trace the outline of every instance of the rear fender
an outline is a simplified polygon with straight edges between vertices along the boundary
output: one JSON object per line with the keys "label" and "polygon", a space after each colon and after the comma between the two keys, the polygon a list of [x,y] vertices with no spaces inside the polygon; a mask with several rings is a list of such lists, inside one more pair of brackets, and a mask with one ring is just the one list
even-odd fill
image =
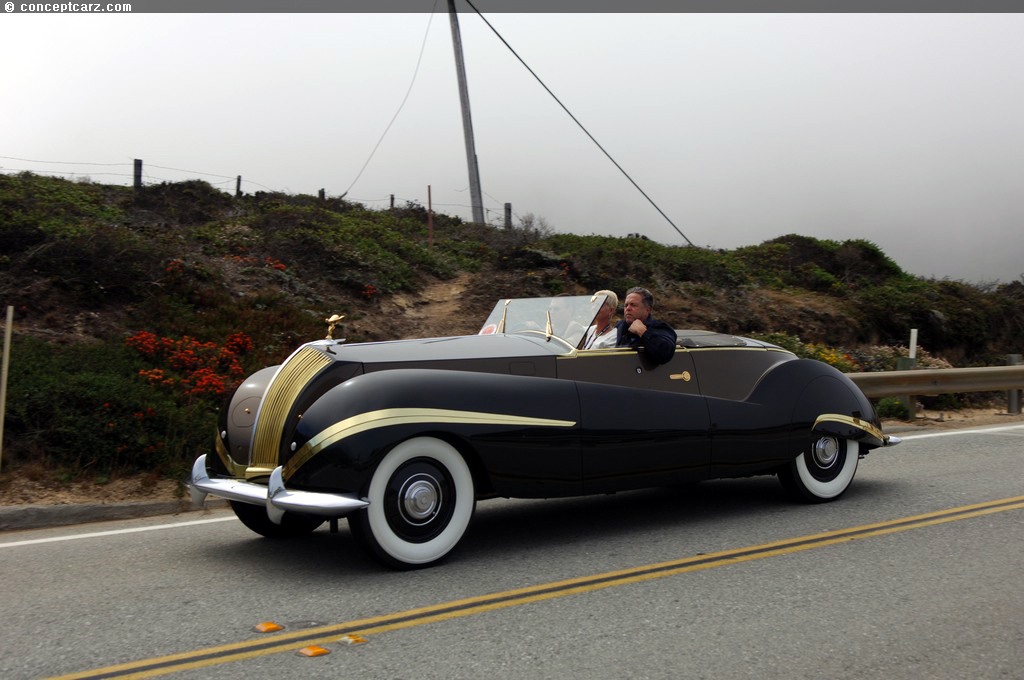
{"label": "rear fender", "polygon": [[764,377],[751,396],[751,401],[763,404],[767,407],[790,400],[789,421],[801,428],[804,433],[821,435],[825,434],[859,442],[861,452],[886,445],[886,439],[882,433],[880,423],[870,402],[856,385],[844,374],[830,365],[815,360],[801,359],[778,364]]}
{"label": "rear fender", "polygon": [[862,419],[842,414],[829,413],[818,416],[811,430],[818,435],[830,435],[842,439],[850,440],[859,442],[862,447],[875,448],[886,445],[886,439],[882,432],[875,424]]}
{"label": "rear fender", "polygon": [[833,367],[820,362],[812,362],[818,364],[818,375],[807,383],[796,403],[793,414],[794,422],[807,422],[815,435],[828,435],[859,442],[861,454],[886,444],[880,423],[870,402],[848,377]]}

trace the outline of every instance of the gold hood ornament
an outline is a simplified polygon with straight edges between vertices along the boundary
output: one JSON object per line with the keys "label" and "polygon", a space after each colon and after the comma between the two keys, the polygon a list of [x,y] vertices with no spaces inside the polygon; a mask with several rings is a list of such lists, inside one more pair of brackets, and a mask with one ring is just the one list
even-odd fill
{"label": "gold hood ornament", "polygon": [[345,317],[342,315],[335,314],[324,320],[328,325],[327,334],[325,339],[332,340],[334,339],[333,335],[337,324]]}

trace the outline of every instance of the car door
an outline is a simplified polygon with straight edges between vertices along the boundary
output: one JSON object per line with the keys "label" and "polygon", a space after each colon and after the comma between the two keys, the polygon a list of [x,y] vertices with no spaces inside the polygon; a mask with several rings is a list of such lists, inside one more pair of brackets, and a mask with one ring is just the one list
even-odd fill
{"label": "car door", "polygon": [[557,365],[559,378],[576,379],[580,402],[582,471],[585,493],[602,493],[655,486],[676,484],[706,478],[710,461],[709,418],[706,402],[700,394],[693,360],[688,351],[679,348],[668,365],[654,365],[642,353],[627,349],[577,352],[574,357],[560,358]]}

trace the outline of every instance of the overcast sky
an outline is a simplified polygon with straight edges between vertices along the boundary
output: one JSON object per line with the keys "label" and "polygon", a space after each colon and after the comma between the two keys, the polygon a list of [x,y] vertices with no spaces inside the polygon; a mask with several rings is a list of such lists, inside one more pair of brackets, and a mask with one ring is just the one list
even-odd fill
{"label": "overcast sky", "polygon": [[[478,1],[485,17],[599,142],[695,245],[732,249],[792,232],[825,239],[870,239],[912,274],[977,282],[1014,281],[1024,270],[1024,14],[827,14],[488,14],[485,0]],[[133,158],[143,158],[147,182],[201,178],[232,192],[240,174],[244,191],[326,192],[385,208],[389,196],[426,205],[429,184],[436,210],[471,218],[470,195],[449,18],[425,0],[423,14],[264,14],[0,15],[0,169],[69,173],[129,185]],[[506,201],[518,217],[532,213],[560,232],[619,235],[636,232],[671,245],[686,242],[548,95],[477,14],[459,14],[485,207],[489,221],[500,222]],[[398,116],[357,182],[357,177],[396,112]]]}

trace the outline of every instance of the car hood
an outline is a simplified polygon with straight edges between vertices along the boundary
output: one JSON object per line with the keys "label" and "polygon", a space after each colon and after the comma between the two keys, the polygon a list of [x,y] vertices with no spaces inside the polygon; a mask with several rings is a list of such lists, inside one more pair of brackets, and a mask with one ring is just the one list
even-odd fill
{"label": "car hood", "polygon": [[570,353],[573,349],[554,336],[549,341],[541,334],[484,335],[402,340],[370,343],[340,344],[336,341],[319,341],[308,344],[318,348],[340,361],[368,364],[387,364],[426,361],[447,361],[463,359],[495,359],[513,357],[549,357]]}

